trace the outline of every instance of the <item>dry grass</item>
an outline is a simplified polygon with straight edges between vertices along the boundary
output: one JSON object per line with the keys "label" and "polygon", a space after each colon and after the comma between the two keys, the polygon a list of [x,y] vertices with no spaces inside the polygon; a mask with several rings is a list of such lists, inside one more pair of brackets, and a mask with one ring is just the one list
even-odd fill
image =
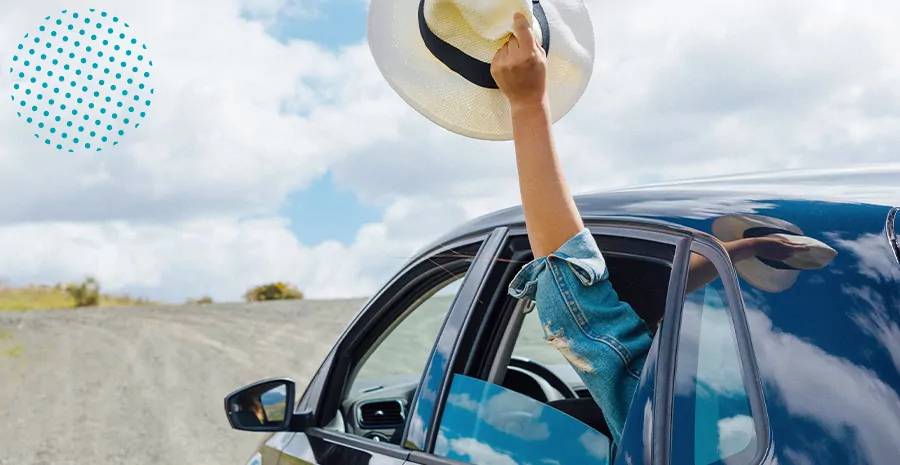
{"label": "dry grass", "polygon": [[9,347],[0,349],[0,358],[7,357],[16,358],[20,357],[24,350],[23,346],[16,344]]}
{"label": "dry grass", "polygon": [[[0,287],[0,310],[37,310],[75,308],[75,302],[71,295],[65,291],[64,287],[58,286],[42,286],[34,285],[25,287]],[[156,305],[156,303],[143,299],[136,299],[128,296],[102,295],[99,303],[99,307],[115,307]]]}

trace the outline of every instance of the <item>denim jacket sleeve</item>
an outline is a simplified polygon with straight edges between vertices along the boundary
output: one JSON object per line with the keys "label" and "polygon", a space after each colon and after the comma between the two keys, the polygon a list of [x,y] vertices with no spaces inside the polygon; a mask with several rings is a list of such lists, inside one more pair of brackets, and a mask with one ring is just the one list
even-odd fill
{"label": "denim jacket sleeve", "polygon": [[509,287],[509,294],[518,299],[526,298],[534,300],[547,342],[559,350],[577,372],[600,407],[610,428],[615,444],[619,443],[628,411],[641,371],[652,341],[649,328],[627,303],[620,301],[609,280],[604,258],[589,230],[585,228],[566,242],[555,252],[530,262],[515,277]]}

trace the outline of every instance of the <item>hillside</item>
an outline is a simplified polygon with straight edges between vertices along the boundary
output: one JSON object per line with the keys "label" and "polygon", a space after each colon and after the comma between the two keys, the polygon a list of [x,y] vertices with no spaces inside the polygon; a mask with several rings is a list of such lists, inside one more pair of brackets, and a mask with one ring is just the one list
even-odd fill
{"label": "hillside", "polygon": [[[75,308],[75,300],[62,286],[47,286],[33,285],[25,287],[18,287],[0,286],[0,310],[37,310],[52,309]],[[117,307],[154,305],[155,303],[148,300],[123,296],[101,294],[98,307]]]}

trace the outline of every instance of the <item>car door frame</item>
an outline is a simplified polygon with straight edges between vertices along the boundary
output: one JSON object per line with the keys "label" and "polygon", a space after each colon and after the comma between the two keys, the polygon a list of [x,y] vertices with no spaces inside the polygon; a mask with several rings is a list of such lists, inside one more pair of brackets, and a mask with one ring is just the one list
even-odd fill
{"label": "car door frame", "polygon": [[[743,298],[736,269],[727,252],[718,240],[707,233],[691,230],[692,240],[683,252],[689,257],[691,253],[699,253],[713,264],[722,283],[734,333],[741,365],[742,374],[753,419],[757,440],[761,445],[748,465],[756,465],[764,462],[771,451],[772,440],[767,407],[756,355],[754,351]],[[673,284],[680,287],[680,297],[677,302],[667,302],[665,318],[667,323],[660,328],[660,351],[657,358],[654,408],[652,465],[671,465],[672,433],[675,421],[674,414],[675,375],[683,309],[686,297],[687,272],[682,281]]]}
{"label": "car door frame", "polygon": [[[322,447],[343,447],[395,459],[401,463],[407,459],[410,450],[402,446],[377,442],[345,433],[329,430],[323,427],[334,418],[323,416],[329,411],[336,411],[342,399],[343,388],[338,394],[335,389],[326,387],[338,384],[345,388],[353,361],[349,356],[356,348],[387,315],[409,304],[423,294],[422,287],[435,285],[429,277],[422,277],[421,270],[434,270],[452,259],[458,250],[480,243],[465,273],[461,287],[454,297],[432,349],[426,366],[430,368],[436,353],[440,354],[441,341],[453,340],[454,344],[460,325],[466,318],[483,286],[483,278],[490,273],[497,251],[504,242],[507,228],[499,227],[458,237],[421,253],[395,274],[363,308],[346,328],[319,369],[295,408],[296,414],[308,416],[310,425],[294,435],[285,448],[286,452],[294,443],[307,460],[316,457]],[[418,403],[423,381],[427,379],[424,373],[410,405],[410,413]],[[401,443],[405,445],[409,421]]]}

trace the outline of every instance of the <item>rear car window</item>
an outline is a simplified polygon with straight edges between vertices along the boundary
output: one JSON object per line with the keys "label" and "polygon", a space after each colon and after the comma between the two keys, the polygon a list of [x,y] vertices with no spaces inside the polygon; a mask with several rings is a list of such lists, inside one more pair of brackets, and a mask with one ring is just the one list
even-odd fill
{"label": "rear car window", "polygon": [[675,379],[674,422],[672,447],[674,462],[697,465],[727,464],[749,464],[753,459],[759,446],[756,421],[752,413],[741,354],[722,279],[717,279],[704,287],[686,296],[682,316],[678,347]]}

